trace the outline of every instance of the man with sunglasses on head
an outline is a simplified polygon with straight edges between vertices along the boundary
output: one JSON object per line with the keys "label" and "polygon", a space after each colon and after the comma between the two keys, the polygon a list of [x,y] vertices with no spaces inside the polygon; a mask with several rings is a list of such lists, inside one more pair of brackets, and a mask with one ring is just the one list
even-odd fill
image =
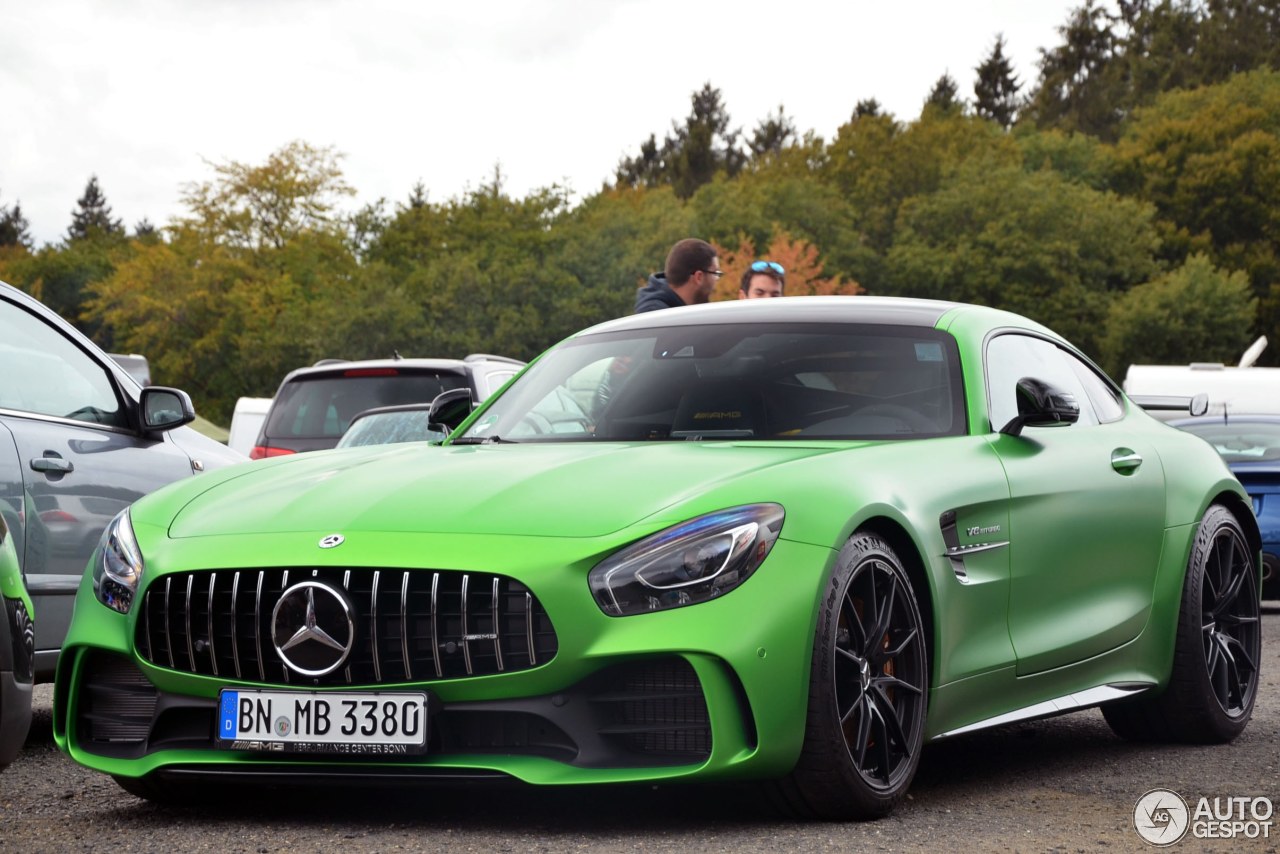
{"label": "man with sunglasses on head", "polygon": [[785,271],[782,265],[772,261],[758,260],[751,264],[742,276],[739,299],[773,298],[784,296]]}
{"label": "man with sunglasses on head", "polygon": [[689,238],[677,242],[670,251],[666,259],[664,272],[650,275],[648,284],[637,291],[635,311],[637,313],[708,302],[715,284],[723,274],[719,267],[719,260],[715,248],[705,241]]}

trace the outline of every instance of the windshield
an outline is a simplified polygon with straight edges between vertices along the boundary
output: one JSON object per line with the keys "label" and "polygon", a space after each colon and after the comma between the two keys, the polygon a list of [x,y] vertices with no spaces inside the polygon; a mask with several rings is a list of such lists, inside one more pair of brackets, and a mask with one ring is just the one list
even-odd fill
{"label": "windshield", "polygon": [[1238,421],[1224,421],[1216,419],[1192,423],[1182,423],[1177,425],[1182,429],[1200,436],[1213,445],[1226,462],[1271,461],[1280,460],[1280,422]]}
{"label": "windshield", "polygon": [[688,440],[917,438],[961,434],[965,427],[958,355],[952,337],[928,328],[842,324],[782,323],[690,326],[603,333],[571,339],[552,350],[527,371],[455,442],[540,441],[681,441]]}

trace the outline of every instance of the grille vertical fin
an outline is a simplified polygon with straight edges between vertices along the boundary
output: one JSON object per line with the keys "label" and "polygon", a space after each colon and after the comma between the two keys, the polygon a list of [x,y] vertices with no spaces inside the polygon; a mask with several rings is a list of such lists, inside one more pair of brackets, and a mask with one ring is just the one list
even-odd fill
{"label": "grille vertical fin", "polygon": [[470,574],[464,574],[462,580],[461,597],[462,645],[467,675],[473,675],[472,659],[468,637],[470,633],[469,622],[469,588]]}
{"label": "grille vertical fin", "polygon": [[504,671],[500,640],[499,599],[499,578],[495,576],[492,581],[491,608],[491,616],[494,636],[493,640],[497,671]]}
{"label": "grille vertical fin", "polygon": [[406,680],[412,680],[411,659],[409,648],[408,609],[409,571],[403,571],[401,589],[400,612],[401,642],[402,658]]}
{"label": "grille vertical fin", "polygon": [[207,621],[208,645],[213,674],[215,676],[219,675],[218,671],[214,627],[214,599],[217,573],[210,573],[207,601]]}
{"label": "grille vertical fin", "polygon": [[242,678],[238,641],[238,635],[236,622],[240,572],[234,572],[233,580],[230,611],[229,615],[231,628],[232,652],[236,679]]}
{"label": "grille vertical fin", "polygon": [[374,571],[370,600],[371,604],[370,615],[371,647],[373,659],[373,665],[375,681],[381,682],[382,680],[379,651],[378,622],[378,611],[377,602],[380,571]]}
{"label": "grille vertical fin", "polygon": [[440,647],[438,625],[438,599],[440,576],[438,572],[433,574],[431,590],[431,609],[430,613],[432,648],[432,654],[437,678],[442,678],[443,674],[440,652]]}

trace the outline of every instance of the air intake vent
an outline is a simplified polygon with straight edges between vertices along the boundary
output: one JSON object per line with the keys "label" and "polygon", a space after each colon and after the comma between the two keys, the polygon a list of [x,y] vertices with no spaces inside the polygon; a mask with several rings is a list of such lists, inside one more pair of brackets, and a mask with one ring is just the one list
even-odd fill
{"label": "air intake vent", "polygon": [[655,758],[660,757],[693,761],[709,757],[711,749],[711,732],[708,713],[700,682],[692,666],[682,659],[662,659],[615,667],[602,674],[591,699],[599,708],[607,724],[598,731],[627,751]]}
{"label": "air intake vent", "polygon": [[83,665],[85,674],[78,705],[80,738],[92,746],[115,746],[140,745],[147,739],[157,703],[157,690],[128,658],[94,652],[88,656]]}

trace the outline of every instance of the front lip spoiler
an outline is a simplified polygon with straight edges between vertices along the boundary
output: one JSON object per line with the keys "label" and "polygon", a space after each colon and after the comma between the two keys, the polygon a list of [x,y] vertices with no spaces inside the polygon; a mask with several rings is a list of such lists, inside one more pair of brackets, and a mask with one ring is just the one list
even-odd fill
{"label": "front lip spoiler", "polygon": [[297,786],[331,787],[338,783],[365,786],[390,786],[444,784],[483,784],[506,783],[521,785],[517,779],[503,772],[484,770],[390,766],[383,768],[356,768],[306,762],[294,764],[238,764],[226,769],[213,766],[168,766],[147,775],[147,779],[162,782],[215,784],[229,786]]}

